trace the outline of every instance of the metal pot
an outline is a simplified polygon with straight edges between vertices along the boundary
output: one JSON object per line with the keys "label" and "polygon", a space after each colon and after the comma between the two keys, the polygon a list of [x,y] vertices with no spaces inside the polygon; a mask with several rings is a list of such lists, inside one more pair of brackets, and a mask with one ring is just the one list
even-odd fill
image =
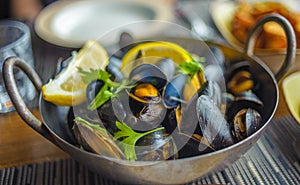
{"label": "metal pot", "polygon": [[[215,170],[219,170],[231,164],[252,147],[263,133],[275,113],[278,103],[279,95],[277,82],[282,78],[294,60],[295,56],[296,46],[295,36],[292,27],[286,19],[278,15],[269,15],[260,20],[253,29],[248,40],[244,52],[239,51],[227,46],[210,42],[206,42],[190,38],[165,38],[159,39],[173,42],[179,44],[183,47],[204,57],[207,45],[214,45],[220,48],[228,60],[230,64],[239,59],[250,61],[250,66],[256,77],[262,85],[258,95],[260,96],[265,105],[262,111],[264,125],[255,133],[243,140],[233,145],[217,151],[199,156],[175,160],[150,162],[151,161],[140,161],[132,162],[125,160],[120,160],[98,155],[84,151],[73,145],[72,145],[66,129],[66,122],[65,118],[70,107],[63,107],[57,106],[43,100],[42,96],[40,96],[39,105],[40,113],[42,118],[42,122],[34,116],[25,104],[17,89],[13,74],[13,67],[16,66],[23,70],[28,76],[36,87],[37,91],[41,90],[42,83],[35,71],[20,58],[12,57],[6,60],[3,67],[3,71],[5,83],[8,93],[18,113],[29,126],[59,147],[79,162],[85,165],[94,172],[101,174],[105,177],[114,179],[125,183],[136,184],[179,184],[186,183],[209,173]],[[274,75],[264,63],[252,55],[253,45],[258,31],[264,23],[270,21],[276,21],[284,28],[288,42],[287,53],[284,63],[278,72]]]}

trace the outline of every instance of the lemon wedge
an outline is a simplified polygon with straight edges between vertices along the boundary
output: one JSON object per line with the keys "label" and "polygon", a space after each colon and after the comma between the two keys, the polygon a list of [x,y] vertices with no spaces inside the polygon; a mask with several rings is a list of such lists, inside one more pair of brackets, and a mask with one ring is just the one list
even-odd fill
{"label": "lemon wedge", "polygon": [[173,60],[176,64],[179,64],[184,62],[188,62],[193,60],[189,52],[180,46],[174,43],[163,41],[156,41],[154,42],[148,42],[139,44],[136,46],[132,48],[124,55],[120,69],[125,73],[131,69],[136,65],[137,60],[138,59],[140,54],[143,59],[143,63],[155,63],[155,60],[158,60],[162,58],[169,58]]}
{"label": "lemon wedge", "polygon": [[48,101],[57,105],[64,106],[70,106],[82,103],[86,100],[86,88],[88,84],[85,84],[82,80],[77,68],[79,67],[84,70],[95,69],[105,69],[109,62],[108,55],[106,51],[99,43],[95,41],[90,40],[85,43],[83,47],[79,50],[77,55],[73,56],[72,60],[66,68],[57,75],[54,79],[50,79],[48,83],[42,86],[42,93],[44,100]]}

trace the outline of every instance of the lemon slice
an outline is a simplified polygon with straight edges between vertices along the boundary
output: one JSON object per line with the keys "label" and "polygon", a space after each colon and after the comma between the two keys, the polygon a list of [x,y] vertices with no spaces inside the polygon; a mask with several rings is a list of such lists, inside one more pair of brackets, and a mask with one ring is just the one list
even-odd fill
{"label": "lemon slice", "polygon": [[[162,41],[158,41],[154,42],[148,42],[139,44],[131,49],[124,55],[120,69],[126,74],[126,71],[129,71],[136,65],[136,61],[140,54],[143,59],[143,63],[153,63],[156,62],[152,60],[158,60],[162,58],[169,58],[173,60],[176,64],[180,64],[180,63],[192,61],[192,57],[191,57],[190,53],[180,46],[174,43]],[[125,67],[127,69],[124,71]]]}
{"label": "lemon slice", "polygon": [[74,105],[79,104],[86,100],[86,88],[88,84],[85,84],[82,80],[80,75],[77,69],[79,67],[86,71],[90,69],[105,69],[109,62],[108,55],[106,51],[100,44],[95,41],[88,40],[84,45],[79,51],[77,55],[73,56],[72,60],[66,68],[53,79],[50,79],[49,82],[42,87],[42,93],[44,100],[51,102],[57,105],[64,106],[70,106]]}
{"label": "lemon slice", "polygon": [[[128,51],[124,56],[122,60],[122,63],[120,68],[123,73],[128,76],[128,73],[137,65],[141,62],[146,63],[154,63],[158,60],[162,58],[168,58],[172,59],[174,63],[179,64],[186,62],[191,62],[193,59],[192,54],[190,53],[182,47],[176,44],[171,42],[161,41],[154,42],[148,42],[139,44]],[[183,95],[185,100],[189,101],[192,97],[194,93],[198,90],[205,81],[204,73],[201,71],[197,76],[196,74],[190,82],[186,84]],[[137,59],[142,56],[142,59]]]}

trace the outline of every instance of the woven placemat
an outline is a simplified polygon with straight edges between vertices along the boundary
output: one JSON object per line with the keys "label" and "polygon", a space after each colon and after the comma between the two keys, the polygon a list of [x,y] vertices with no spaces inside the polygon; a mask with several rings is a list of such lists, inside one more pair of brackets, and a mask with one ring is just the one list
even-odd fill
{"label": "woven placemat", "polygon": [[[269,127],[264,134],[258,141],[255,146],[250,149],[246,154],[229,167],[224,170],[200,179],[196,179],[194,182],[188,183],[189,185],[198,184],[225,184],[240,185],[244,184],[249,185],[261,184],[300,185],[300,167],[299,148],[294,147],[296,141],[300,142],[300,126],[290,117],[284,117],[271,122]],[[64,160],[34,164],[4,169],[0,171],[0,184],[3,185],[87,185],[121,185],[121,183],[108,179],[98,174],[93,173],[77,162],[71,159],[64,159]]]}

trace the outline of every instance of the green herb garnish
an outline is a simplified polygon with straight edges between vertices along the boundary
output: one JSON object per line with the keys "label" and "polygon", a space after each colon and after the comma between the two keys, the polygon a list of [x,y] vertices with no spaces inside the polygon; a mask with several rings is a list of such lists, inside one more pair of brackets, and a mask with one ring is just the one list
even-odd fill
{"label": "green herb garnish", "polygon": [[97,80],[101,80],[105,83],[94,99],[88,106],[89,111],[90,110],[94,110],[101,106],[102,105],[107,101],[112,98],[116,97],[118,93],[127,88],[132,88],[133,86],[132,85],[128,85],[128,81],[124,80],[119,83],[115,82],[110,79],[111,75],[111,74],[104,70],[98,69],[99,70],[91,69],[89,71],[85,71],[80,67],[79,66],[78,71],[81,75],[83,82],[87,84],[92,82],[94,80],[99,79]]}
{"label": "green herb garnish", "polygon": [[84,83],[87,84],[98,78],[99,72],[99,70],[90,68],[90,71],[85,71],[80,67],[77,68],[77,69],[80,74],[81,74],[81,78]]}
{"label": "green herb garnish", "polygon": [[196,59],[191,60],[193,61],[184,62],[180,64],[179,65],[179,72],[189,75],[190,75],[191,78],[195,75],[200,71],[203,71],[203,67],[202,63],[206,60],[205,59],[204,57],[200,57]]}
{"label": "green herb garnish", "polygon": [[151,130],[147,132],[142,133],[138,133],[133,130],[128,126],[124,123],[122,123],[118,121],[116,121],[116,124],[117,128],[121,131],[119,131],[114,134],[114,138],[118,140],[118,139],[122,139],[120,143],[121,143],[124,149],[124,153],[126,158],[129,160],[134,161],[137,159],[135,149],[136,142],[141,138],[151,133],[164,129],[163,127],[158,128]]}

